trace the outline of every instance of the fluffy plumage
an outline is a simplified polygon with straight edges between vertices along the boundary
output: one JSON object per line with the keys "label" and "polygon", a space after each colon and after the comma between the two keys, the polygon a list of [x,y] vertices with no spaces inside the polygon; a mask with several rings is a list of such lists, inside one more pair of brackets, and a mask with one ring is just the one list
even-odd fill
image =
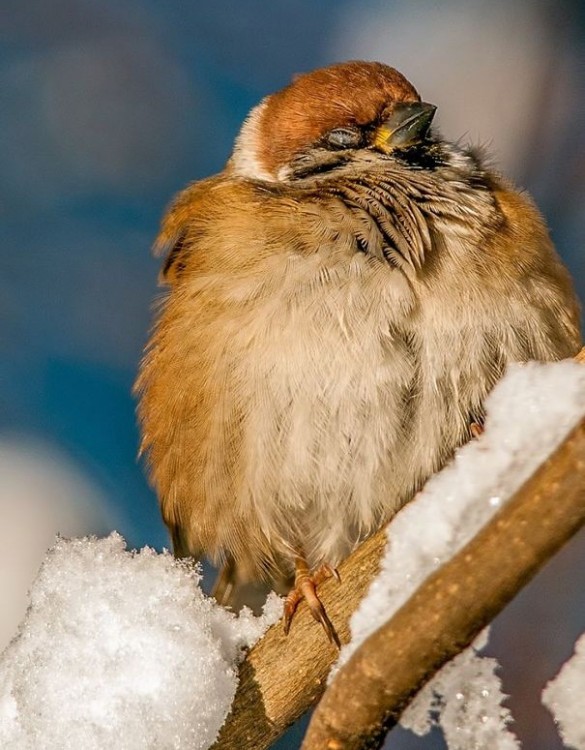
{"label": "fluffy plumage", "polygon": [[[554,251],[541,216],[528,197],[485,166],[480,154],[445,142],[421,126],[412,143],[380,151],[375,135],[400,104],[420,102],[417,92],[397,71],[377,63],[353,62],[306,74],[253,110],[236,143],[234,155],[222,173],[188,187],[177,198],[164,219],[156,249],[167,254],[161,278],[170,288],[161,306],[137,384],[140,420],[153,483],[177,553],[231,561],[242,581],[290,576],[294,555],[302,555],[313,568],[323,562],[335,565],[360,541],[387,521],[469,436],[469,423],[481,417],[483,400],[509,362],[557,359],[574,355],[580,344],[577,303],[567,272]],[[347,127],[356,139],[352,147],[333,147],[329,132]]]}

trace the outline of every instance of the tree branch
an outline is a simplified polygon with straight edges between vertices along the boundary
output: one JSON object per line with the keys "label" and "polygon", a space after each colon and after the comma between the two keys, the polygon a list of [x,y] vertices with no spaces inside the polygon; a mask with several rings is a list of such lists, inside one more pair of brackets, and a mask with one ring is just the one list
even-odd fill
{"label": "tree branch", "polygon": [[536,573],[585,523],[585,418],[570,434],[561,445],[490,522],[451,560],[428,578],[392,619],[370,636],[337,675],[315,712],[301,750],[363,750],[377,747],[413,696],[443,665],[466,647]]}
{"label": "tree branch", "polygon": [[[295,721],[319,699],[325,688],[326,679],[337,653],[314,622],[303,602],[299,608],[289,635],[285,637],[280,623],[272,627],[250,652],[240,668],[240,681],[231,710],[213,750],[265,750]],[[541,532],[548,538],[556,511],[569,497],[582,516],[585,487],[585,442],[582,424],[500,513],[507,512],[525,492],[534,492],[536,507],[515,524],[499,526],[499,515],[491,521],[493,544],[490,566],[512,574],[519,561],[510,562],[507,537],[524,546],[524,537],[535,540]],[[349,641],[349,618],[367,592],[376,573],[387,541],[386,529],[382,529],[362,544],[340,567],[342,588],[332,578],[320,586],[319,594],[343,642]],[[539,548],[537,559],[525,560],[524,571],[516,581],[516,590],[509,582],[505,600],[500,596],[492,616],[480,612],[475,626],[466,620],[466,632],[473,634],[461,638],[457,649],[442,660],[436,657],[435,671],[458,651],[463,649],[479,631],[556,551],[556,547],[548,553]],[[369,725],[378,721],[385,731],[414,694],[433,673],[434,659],[426,656],[423,672],[408,689],[402,686],[402,695],[376,719],[366,719]],[[430,603],[424,599],[424,617],[417,611],[418,620],[401,619],[402,642],[410,643],[417,658],[422,655],[422,648],[413,632],[415,625],[431,631],[425,635],[435,644],[438,631],[445,637],[447,626],[427,628],[430,621]],[[329,726],[332,702],[338,694],[337,692],[319,708],[315,720]],[[467,564],[461,571],[462,579],[451,579],[450,586],[465,586],[471,566]],[[398,678],[397,653],[392,644],[392,678]],[[396,620],[410,606],[408,602],[383,630],[395,629]],[[384,684],[390,679],[390,669],[377,668],[372,675],[383,673]],[[474,597],[484,599],[485,590],[475,582]],[[361,648],[339,674],[338,679],[361,654]],[[554,466],[566,449],[573,452],[565,456],[563,465]],[[394,687],[387,690],[380,686],[382,696],[394,696]],[[352,683],[348,693],[366,695]],[[451,614],[465,618],[470,613],[458,609]],[[585,347],[575,359],[585,363]],[[360,676],[364,679],[366,662],[360,663]],[[440,596],[453,596],[447,587]],[[344,676],[343,684],[347,686],[352,680]],[[413,601],[428,583],[430,578],[414,596]],[[524,552],[528,557],[531,548],[529,543]],[[455,563],[454,559],[436,576]],[[555,471],[560,472],[558,479],[552,480]],[[485,529],[476,539],[486,534]]]}
{"label": "tree branch", "polygon": [[[338,650],[328,642],[323,631],[310,616],[307,606],[302,602],[297,612],[289,635],[285,637],[281,622],[272,627],[250,652],[240,668],[240,679],[232,709],[212,750],[265,750],[297,719],[318,700],[324,690],[327,676],[338,655]],[[333,579],[326,580],[319,588],[319,595],[342,641],[349,642],[349,618],[367,591],[378,570],[380,560],[387,541],[386,531],[383,529],[367,540],[339,567],[342,582],[341,586]]]}

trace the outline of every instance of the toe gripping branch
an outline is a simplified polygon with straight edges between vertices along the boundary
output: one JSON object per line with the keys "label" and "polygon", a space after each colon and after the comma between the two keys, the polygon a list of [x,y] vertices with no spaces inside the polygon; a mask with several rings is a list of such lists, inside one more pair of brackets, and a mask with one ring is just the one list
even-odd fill
{"label": "toe gripping branch", "polygon": [[338,636],[317,593],[317,586],[329,578],[333,577],[340,583],[340,577],[338,571],[328,564],[321,565],[315,572],[311,572],[303,557],[295,557],[295,584],[286,598],[284,608],[284,631],[288,635],[293,617],[300,602],[304,599],[314,619],[322,625],[330,642],[340,649],[341,644]]}

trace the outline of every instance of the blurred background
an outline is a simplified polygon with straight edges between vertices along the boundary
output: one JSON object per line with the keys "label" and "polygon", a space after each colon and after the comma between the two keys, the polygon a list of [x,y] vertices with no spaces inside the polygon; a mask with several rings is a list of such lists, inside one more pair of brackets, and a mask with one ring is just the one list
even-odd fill
{"label": "blurred background", "polygon": [[[244,116],[263,96],[285,85],[293,74],[345,59],[376,59],[397,67],[414,83],[425,99],[438,105],[438,124],[449,138],[484,143],[500,168],[533,194],[547,218],[556,246],[571,270],[582,298],[585,293],[585,6],[582,0],[456,0],[405,2],[374,0],[260,0],[189,3],[148,0],[0,0],[0,580],[2,587],[0,650],[10,640],[26,607],[26,591],[55,533],[78,535],[119,530],[132,546],[168,546],[167,535],[135,454],[138,441],[131,388],[151,320],[158,264],[148,253],[164,206],[183,185],[221,169]],[[550,716],[540,705],[540,690],[570,654],[577,635],[585,628],[585,542],[583,535],[566,548],[496,622],[489,651],[498,656],[519,735],[529,750],[554,750],[561,747]],[[398,750],[444,748],[439,735],[420,739],[396,729],[390,745]],[[281,749],[299,747],[302,725],[278,744]]]}

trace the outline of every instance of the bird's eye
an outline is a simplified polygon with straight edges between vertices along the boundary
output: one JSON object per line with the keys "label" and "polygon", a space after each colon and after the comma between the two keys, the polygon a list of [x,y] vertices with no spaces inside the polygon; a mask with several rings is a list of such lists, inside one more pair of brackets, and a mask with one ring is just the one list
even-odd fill
{"label": "bird's eye", "polygon": [[355,148],[360,146],[362,142],[362,134],[358,128],[343,127],[334,129],[328,132],[325,137],[326,144],[329,148],[336,149],[340,149]]}

